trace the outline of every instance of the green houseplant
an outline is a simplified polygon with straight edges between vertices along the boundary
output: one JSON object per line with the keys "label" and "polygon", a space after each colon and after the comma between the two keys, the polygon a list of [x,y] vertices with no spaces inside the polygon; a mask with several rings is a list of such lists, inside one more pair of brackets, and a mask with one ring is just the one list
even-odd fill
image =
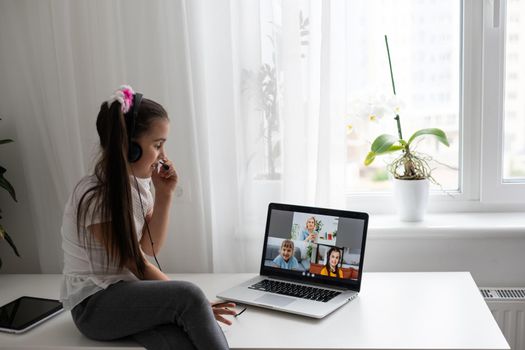
{"label": "green houseplant", "polygon": [[[429,135],[435,137],[439,142],[448,147],[449,142],[444,131],[437,128],[427,128],[415,131],[407,140],[403,136],[399,112],[396,108],[393,112],[397,128],[397,136],[389,134],[380,134],[372,143],[371,148],[366,157],[364,163],[367,167],[375,160],[376,156],[395,153],[401,154],[387,165],[387,170],[393,176],[394,190],[394,198],[397,202],[396,207],[402,221],[421,221],[425,213],[428,200],[429,182],[438,183],[432,176],[432,170],[427,162],[432,158],[428,156],[415,151],[415,141],[423,136]],[[391,82],[394,96],[396,98],[396,92],[389,47],[387,37],[385,34],[385,42],[388,58]]]}
{"label": "green houseplant", "polygon": [[[389,134],[383,134],[377,137],[373,142],[370,150],[365,159],[364,164],[367,166],[371,164],[378,155],[390,154],[396,152],[401,152],[401,155],[388,165],[388,169],[394,178],[406,180],[417,180],[428,179],[435,182],[431,174],[431,169],[427,162],[426,157],[415,152],[413,146],[415,140],[424,135],[431,135],[437,138],[438,141],[448,147],[449,143],[446,135],[443,130],[436,128],[427,128],[416,131],[406,140],[404,139],[401,126],[400,115],[395,110],[395,117],[397,129],[397,136]],[[385,34],[385,43],[387,51],[393,93],[396,97],[396,92],[394,79],[387,36]]]}
{"label": "green houseplant", "polygon": [[[13,187],[10,183],[4,176],[7,170],[4,167],[0,166],[0,186],[8,192],[15,202],[17,202],[16,195],[15,191]],[[5,240],[11,247],[16,255],[20,257],[19,253],[14,242],[7,232],[4,227],[0,223],[0,241]],[[9,143],[14,141],[9,139],[0,139],[0,144],[4,144]],[[2,266],[2,261],[0,257],[0,269]],[[0,208],[0,219],[2,218],[1,214],[2,212]]]}

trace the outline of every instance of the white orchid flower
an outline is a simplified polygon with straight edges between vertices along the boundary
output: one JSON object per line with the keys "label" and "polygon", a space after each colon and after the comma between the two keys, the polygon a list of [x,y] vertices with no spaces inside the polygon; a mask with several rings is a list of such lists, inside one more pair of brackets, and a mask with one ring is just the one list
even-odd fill
{"label": "white orchid flower", "polygon": [[351,134],[353,132],[354,128],[353,124],[349,122],[349,123],[346,124],[346,132],[347,134]]}
{"label": "white orchid flower", "polygon": [[405,107],[404,102],[395,95],[394,95],[390,97],[386,103],[388,107],[388,109],[393,111],[395,115],[399,115],[400,114],[402,109]]}
{"label": "white orchid flower", "polygon": [[389,108],[386,106],[384,98],[369,97],[364,100],[362,99],[356,99],[352,104],[352,108],[353,114],[356,118],[370,120],[368,121],[376,122],[380,121],[385,115]]}

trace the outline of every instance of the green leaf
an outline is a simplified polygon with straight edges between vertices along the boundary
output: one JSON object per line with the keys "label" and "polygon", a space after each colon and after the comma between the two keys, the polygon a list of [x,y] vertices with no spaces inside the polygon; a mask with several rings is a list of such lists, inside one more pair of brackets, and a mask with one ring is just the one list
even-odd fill
{"label": "green leaf", "polygon": [[372,144],[371,149],[371,151],[377,154],[380,154],[388,152],[389,148],[395,144],[398,140],[397,138],[391,135],[387,134],[382,134],[376,138]]}
{"label": "green leaf", "polygon": [[442,143],[448,147],[449,143],[446,135],[445,132],[440,129],[436,128],[429,128],[427,129],[422,129],[414,133],[410,138],[408,142],[409,146],[410,145],[412,141],[416,138],[420,136],[427,135],[434,135],[438,140],[438,141]]}
{"label": "green leaf", "polygon": [[389,153],[399,151],[405,149],[405,146],[399,145],[395,145],[391,146],[386,152],[383,153]]}
{"label": "green leaf", "polygon": [[4,178],[4,174],[7,170],[4,168],[0,166],[0,187],[2,187],[7,190],[15,202],[17,202],[16,195],[15,191],[13,187],[9,182],[8,180]]}
{"label": "green leaf", "polygon": [[376,153],[372,151],[370,151],[367,155],[364,162],[365,166],[367,166],[371,164],[374,160],[376,156]]}
{"label": "green leaf", "polygon": [[4,237],[5,239],[11,247],[16,255],[16,256],[20,257],[20,255],[13,240],[11,238],[7,233],[8,232],[4,232]]}
{"label": "green leaf", "polygon": [[[375,159],[376,156],[380,154],[370,151],[367,155],[364,162],[365,166],[367,166],[371,164]],[[405,149],[405,147],[400,145],[391,145],[387,150],[382,152],[381,154],[384,154],[399,151]]]}
{"label": "green leaf", "polygon": [[0,238],[2,238],[6,240],[9,245],[10,245],[14,252],[19,258],[20,256],[20,255],[13,240],[12,239],[5,230],[1,224],[0,226]]}
{"label": "green leaf", "polygon": [[14,142],[12,139],[2,139],[4,140],[0,140],[0,144],[4,144]]}

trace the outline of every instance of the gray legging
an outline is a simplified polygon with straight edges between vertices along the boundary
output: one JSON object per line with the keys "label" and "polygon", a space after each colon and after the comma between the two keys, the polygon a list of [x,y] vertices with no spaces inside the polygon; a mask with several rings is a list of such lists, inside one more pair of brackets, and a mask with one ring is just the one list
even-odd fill
{"label": "gray legging", "polygon": [[86,299],[71,311],[75,324],[84,335],[92,339],[107,341],[130,336],[148,350],[169,349],[229,349],[227,342],[222,331],[218,325],[208,301],[199,287],[189,282],[181,281],[135,281],[131,282],[119,282],[97,293]]}

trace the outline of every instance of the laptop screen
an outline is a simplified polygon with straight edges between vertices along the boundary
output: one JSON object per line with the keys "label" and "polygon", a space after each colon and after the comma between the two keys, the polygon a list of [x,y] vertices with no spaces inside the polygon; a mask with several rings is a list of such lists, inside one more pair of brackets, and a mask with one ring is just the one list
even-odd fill
{"label": "laptop screen", "polygon": [[261,269],[261,275],[269,275],[284,276],[303,281],[334,285],[359,290],[361,278],[368,221],[368,214],[357,212],[282,204],[272,203],[269,206]]}

